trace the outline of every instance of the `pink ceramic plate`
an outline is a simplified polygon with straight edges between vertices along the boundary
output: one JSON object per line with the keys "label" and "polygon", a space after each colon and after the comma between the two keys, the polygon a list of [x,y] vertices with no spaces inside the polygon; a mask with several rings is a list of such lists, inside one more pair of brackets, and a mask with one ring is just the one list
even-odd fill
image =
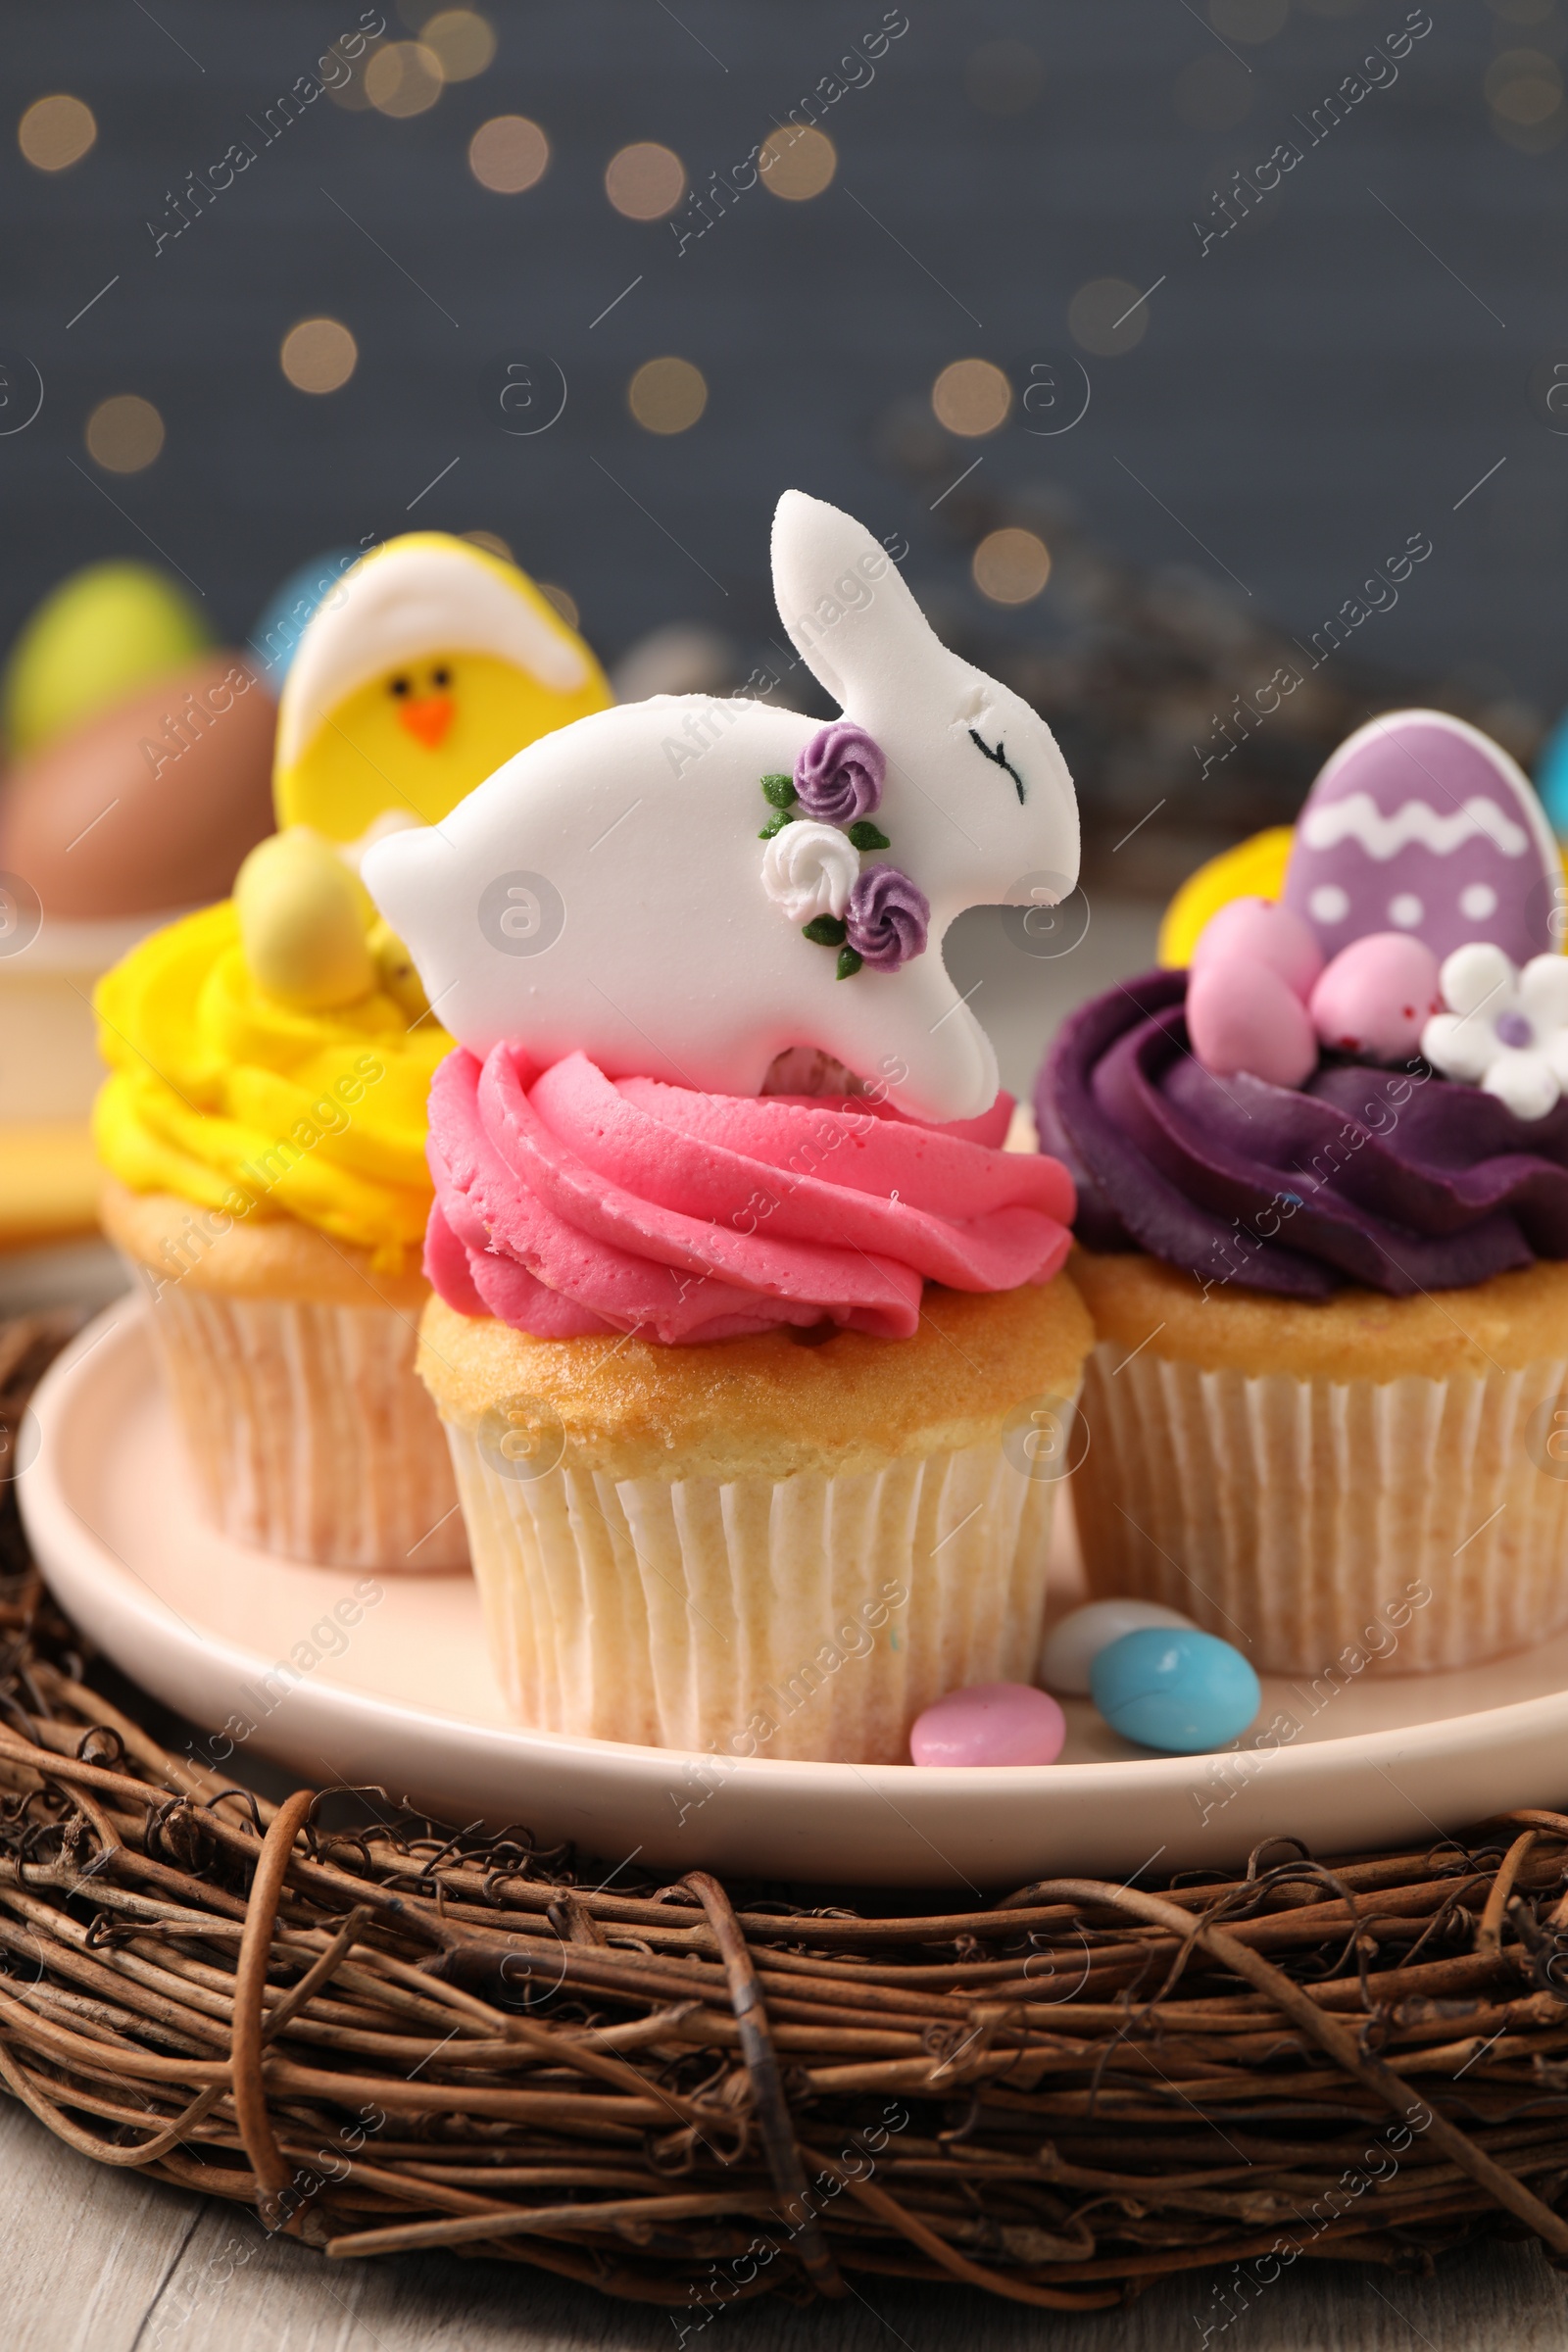
{"label": "pink ceramic plate", "polygon": [[[1366,1672],[1332,1690],[1266,1681],[1256,1736],[1277,1718],[1280,1745],[1240,1755],[1152,1758],[1116,1739],[1084,1701],[1068,1701],[1069,1741],[1058,1765],[960,1771],[712,1758],[529,1731],[508,1721],[487,1659],[474,1589],[465,1577],[383,1576],[367,1606],[352,1575],[279,1561],[229,1544],[202,1526],[137,1303],[122,1298],[91,1324],[45,1378],[19,1450],[23,1517],[59,1601],[126,1673],[203,1728],[252,1722],[242,1748],[273,1759],[311,1783],[376,1783],[449,1820],[524,1821],[546,1839],[569,1838],[609,1867],[632,1862],[671,1873],[699,1866],[789,1879],[995,1890],[1058,1871],[1105,1876],[1233,1862],[1266,1835],[1289,1830],[1322,1853],[1434,1836],[1509,1807],[1568,1800],[1568,1635],[1489,1666],[1422,1678]],[[1076,1598],[1076,1568],[1063,1527],[1059,1605]]]}

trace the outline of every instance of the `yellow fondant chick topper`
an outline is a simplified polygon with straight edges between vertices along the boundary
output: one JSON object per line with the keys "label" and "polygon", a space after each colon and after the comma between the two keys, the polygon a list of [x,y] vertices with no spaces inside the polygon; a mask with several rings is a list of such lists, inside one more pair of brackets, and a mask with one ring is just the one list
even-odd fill
{"label": "yellow fondant chick topper", "polygon": [[356,564],[312,617],[286,680],[279,708],[273,797],[279,828],[302,824],[348,850],[403,825],[435,823],[517,751],[539,737],[610,705],[613,697],[587,646],[520,569],[468,542],[440,533],[418,532],[391,540]]}

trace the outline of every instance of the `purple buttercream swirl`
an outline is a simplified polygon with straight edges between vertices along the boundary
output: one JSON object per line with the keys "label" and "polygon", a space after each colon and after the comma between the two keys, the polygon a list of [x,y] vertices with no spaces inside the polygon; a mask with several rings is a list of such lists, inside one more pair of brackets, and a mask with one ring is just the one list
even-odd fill
{"label": "purple buttercream swirl", "polygon": [[1078,1239],[1095,1250],[1141,1249],[1206,1283],[1317,1299],[1352,1283],[1395,1296],[1469,1287],[1541,1258],[1568,1258],[1568,1098],[1543,1118],[1525,1123],[1488,1093],[1433,1075],[1419,1060],[1400,1070],[1326,1059],[1302,1090],[1284,1089],[1246,1075],[1217,1079],[1192,1058],[1185,1028],[1186,973],[1161,970],[1092,1000],[1065,1022],[1037,1083],[1040,1147],[1067,1164],[1079,1188]]}
{"label": "purple buttercream swirl", "polygon": [[842,827],[872,814],[880,805],[887,763],[881,748],[863,729],[844,720],[820,729],[804,748],[797,759],[794,777],[800,811],[809,818]]}
{"label": "purple buttercream swirl", "polygon": [[845,916],[848,944],[869,968],[891,972],[926,950],[931,912],[928,901],[911,878],[895,866],[879,865],[861,872],[851,887]]}

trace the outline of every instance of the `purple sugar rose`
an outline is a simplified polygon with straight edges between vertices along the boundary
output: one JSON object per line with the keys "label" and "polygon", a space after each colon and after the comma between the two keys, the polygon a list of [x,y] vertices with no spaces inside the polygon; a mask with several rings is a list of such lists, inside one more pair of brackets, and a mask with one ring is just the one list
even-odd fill
{"label": "purple sugar rose", "polygon": [[881,865],[862,871],[852,886],[846,909],[847,943],[870,969],[892,971],[926,950],[930,917],[929,902],[911,878],[895,866]]}
{"label": "purple sugar rose", "polygon": [[807,817],[842,827],[872,814],[880,804],[886,769],[885,755],[873,739],[853,723],[841,721],[820,729],[799,754],[794,773],[799,808]]}

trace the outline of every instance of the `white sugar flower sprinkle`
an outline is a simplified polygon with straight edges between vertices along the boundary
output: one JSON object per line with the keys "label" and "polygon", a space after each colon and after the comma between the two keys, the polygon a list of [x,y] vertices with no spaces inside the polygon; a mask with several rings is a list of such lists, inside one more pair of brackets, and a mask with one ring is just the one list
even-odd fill
{"label": "white sugar flower sprinkle", "polygon": [[765,891],[793,924],[802,925],[821,915],[843,918],[851,888],[859,874],[859,854],[843,831],[812,819],[786,823],[768,842],[761,868]]}
{"label": "white sugar flower sprinkle", "polygon": [[1549,953],[1532,958],[1519,972],[1498,947],[1477,942],[1458,949],[1442,964],[1440,983],[1446,1011],[1432,1016],[1421,1034],[1421,1054],[1446,1076],[1478,1084],[1525,1121],[1544,1117],[1568,1090],[1568,956]]}

